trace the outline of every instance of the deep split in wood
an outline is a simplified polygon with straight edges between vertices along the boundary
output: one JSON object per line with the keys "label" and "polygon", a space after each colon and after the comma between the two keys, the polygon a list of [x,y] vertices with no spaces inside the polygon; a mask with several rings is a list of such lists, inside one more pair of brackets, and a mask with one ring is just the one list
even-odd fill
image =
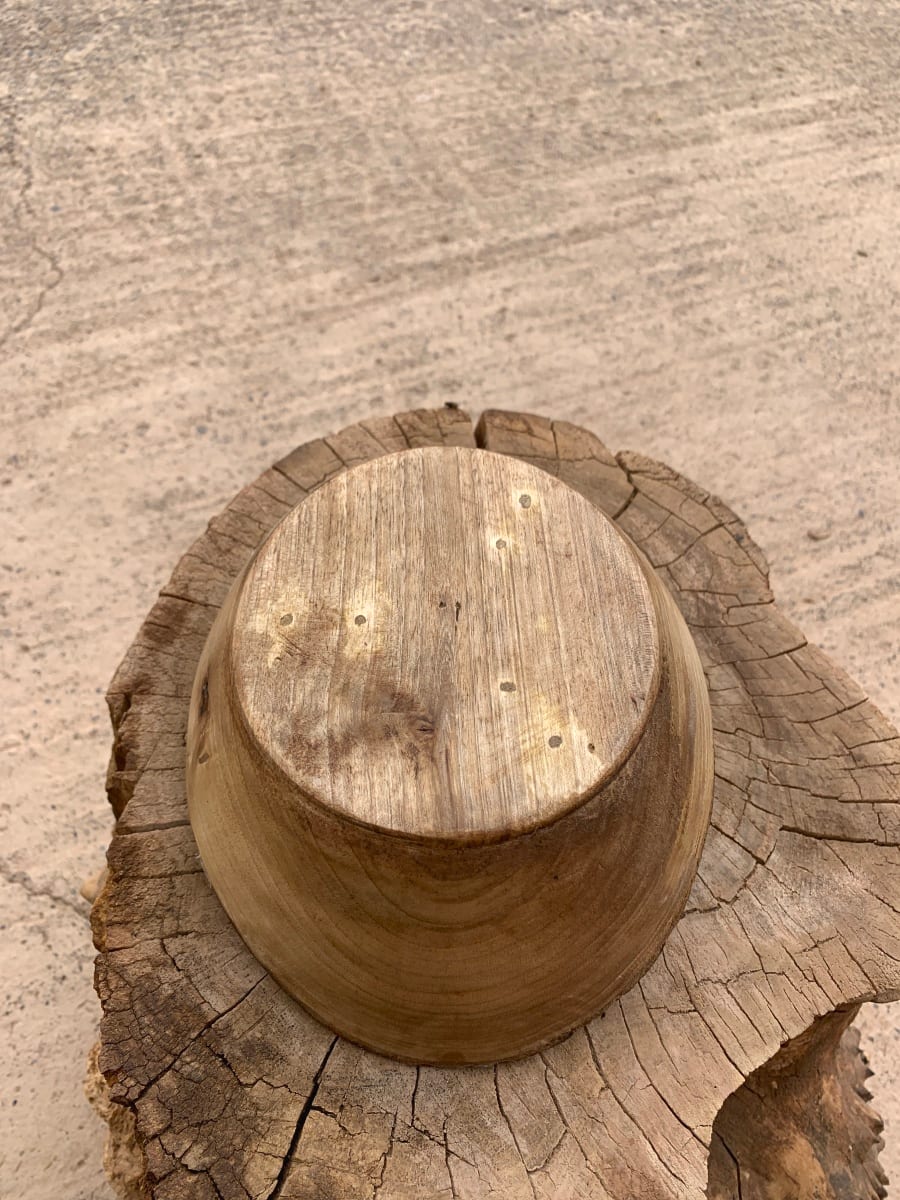
{"label": "deep split in wood", "polygon": [[108,788],[117,819],[108,880],[93,909],[102,1015],[100,1064],[114,1102],[134,1114],[140,1188],[157,1197],[546,1197],[846,1200],[884,1195],[877,1120],[866,1105],[863,1065],[849,1023],[858,1003],[900,995],[900,757],[898,736],[849,679],[777,612],[762,555],[729,508],[664,466],[630,453],[614,456],[587,430],[533,416],[488,411],[474,430],[466,414],[449,408],[374,419],[299,448],[239,494],[179,563],[109,689],[116,736]]}

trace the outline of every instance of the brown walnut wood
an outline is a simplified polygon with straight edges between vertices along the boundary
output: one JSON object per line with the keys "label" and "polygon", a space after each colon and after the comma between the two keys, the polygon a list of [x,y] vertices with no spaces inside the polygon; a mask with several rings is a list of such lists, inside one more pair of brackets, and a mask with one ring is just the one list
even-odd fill
{"label": "brown walnut wood", "polygon": [[197,669],[188,728],[188,809],[206,873],[244,940],[283,987],[329,1027],[381,1053],[419,1063],[491,1062],[531,1053],[593,1017],[644,973],[685,905],[707,830],[712,792],[711,720],[702,667],[684,621],[649,568],[604,514],[568,485],[515,458],[466,447],[431,447],[380,457],[330,481],[284,518],[235,584],[216,621]]}
{"label": "brown walnut wood", "polygon": [[[728,1097],[829,1014],[867,1000],[896,999],[900,986],[900,739],[857,687],[777,611],[768,588],[765,560],[728,507],[662,465],[631,453],[613,457],[589,432],[560,421],[510,413],[485,413],[475,431],[461,412],[441,410],[378,418],[299,448],[239,494],[180,562],[113,681],[109,696],[116,734],[108,788],[118,823],[109,853],[110,877],[94,908],[98,988],[104,1008],[100,1064],[116,1101],[134,1110],[148,1189],[158,1200],[441,1198],[701,1200],[706,1191],[714,1124]],[[541,1054],[495,1067],[417,1068],[378,1057],[330,1034],[274,983],[243,945],[203,874],[187,818],[184,761],[188,707],[195,668],[216,613],[259,542],[301,497],[349,465],[408,446],[475,443],[528,461],[569,483],[610,516],[640,546],[682,611],[702,657],[712,700],[716,769],[712,823],[688,906],[646,975],[600,1017]],[[846,1129],[802,1128],[802,1104],[780,1117],[800,1137],[816,1137],[818,1162],[850,1156]],[[839,1055],[820,1072],[822,1089],[843,1087]],[[829,1179],[824,1197],[846,1200]]]}

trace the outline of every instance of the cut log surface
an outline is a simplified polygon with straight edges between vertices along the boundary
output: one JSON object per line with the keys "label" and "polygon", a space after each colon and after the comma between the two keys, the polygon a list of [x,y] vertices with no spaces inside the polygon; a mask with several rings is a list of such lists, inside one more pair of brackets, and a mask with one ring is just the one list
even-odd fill
{"label": "cut log surface", "polygon": [[[353,1200],[357,1197],[655,1200],[712,1196],[717,1200],[873,1198],[884,1193],[875,1160],[878,1132],[846,1091],[861,1083],[852,1045],[833,1049],[844,1014],[861,1001],[900,997],[900,738],[851,681],[779,614],[769,590],[765,559],[729,508],[665,466],[634,454],[611,455],[591,433],[559,421],[502,412],[484,413],[475,431],[464,413],[449,409],[379,418],[301,447],[241,492],[179,563],[113,681],[109,699],[116,734],[108,788],[118,822],[109,853],[110,875],[94,907],[98,989],[103,1005],[100,1063],[114,1100],[134,1110],[147,1191],[159,1200],[273,1198]],[[569,484],[611,517],[642,549],[682,610],[704,663],[712,707],[716,766],[713,816],[690,900],[657,959],[636,985],[600,1016],[539,1055],[494,1066],[455,1068],[414,1067],[378,1056],[331,1034],[286,995],[248,952],[205,879],[187,817],[184,742],[193,677],[210,627],[234,580],[273,526],[310,491],[346,467],[404,447],[474,444],[521,458]],[[754,1165],[745,1122],[759,1119],[762,1140],[779,1121],[786,1153]],[[808,1096],[777,1084],[786,1061],[791,1080],[806,1072]],[[816,1086],[830,1095],[829,1111],[814,1121]]]}

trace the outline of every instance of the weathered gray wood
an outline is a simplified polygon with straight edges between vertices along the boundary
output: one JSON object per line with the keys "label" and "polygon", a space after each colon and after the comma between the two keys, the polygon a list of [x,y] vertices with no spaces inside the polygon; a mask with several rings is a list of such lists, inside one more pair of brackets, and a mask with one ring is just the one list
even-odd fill
{"label": "weathered gray wood", "polygon": [[[634,455],[609,456],[588,437],[584,456],[542,418],[487,413],[478,426],[478,444],[534,461],[589,494],[640,546],[669,586],[691,629],[705,665],[713,708],[717,772],[713,821],[690,902],[659,958],[639,983],[599,1019],[541,1055],[515,1063],[453,1071],[397,1065],[334,1038],[269,982],[235,934],[201,872],[183,803],[184,735],[192,669],[221,597],[251,550],[211,530],[183,560],[114,680],[109,697],[117,732],[109,791],[120,820],[110,851],[110,878],[95,907],[98,988],[104,1005],[101,1063],[115,1099],[133,1107],[154,1194],[162,1200],[190,1197],[481,1197],[690,1198],[704,1196],[713,1124],[729,1095],[823,1016],[865,1000],[890,1000],[900,995],[900,763],[898,735],[848,678],[776,611],[763,558],[728,507],[662,465]],[[279,474],[308,490],[332,470],[319,448],[296,452]],[[404,418],[404,437],[462,438],[464,417]],[[261,523],[278,521],[286,501],[257,498]]]}

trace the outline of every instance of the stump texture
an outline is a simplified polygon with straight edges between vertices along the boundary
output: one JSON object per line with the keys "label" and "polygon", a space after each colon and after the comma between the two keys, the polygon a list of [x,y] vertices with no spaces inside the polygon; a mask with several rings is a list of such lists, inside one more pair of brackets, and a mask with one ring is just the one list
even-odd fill
{"label": "stump texture", "polygon": [[[862,1066],[842,1027],[861,1001],[896,999],[900,987],[900,739],[853,683],[779,614],[768,587],[766,563],[742,524],[726,506],[663,465],[634,454],[611,455],[592,434],[563,422],[504,412],[485,412],[475,430],[462,411],[446,409],[373,419],[297,449],[241,492],[181,560],[113,680],[109,697],[115,732],[108,791],[118,822],[109,853],[110,875],[94,909],[98,989],[103,1005],[100,1062],[114,1101],[131,1109],[145,1161],[144,1188],[158,1200],[478,1198],[696,1200],[748,1200],[869,1200],[884,1193],[877,1163],[878,1128],[859,1095]],[[615,520],[651,561],[688,622],[704,664],[713,712],[716,774],[712,821],[688,906],[647,974],[602,1015],[541,1054],[494,1066],[449,1069],[411,1066],[379,1057],[331,1034],[285,995],[245,948],[203,875],[185,807],[185,734],[193,676],[210,627],[234,580],[272,527],[304,496],[347,467],[407,446],[477,445],[522,459],[564,480]]]}

